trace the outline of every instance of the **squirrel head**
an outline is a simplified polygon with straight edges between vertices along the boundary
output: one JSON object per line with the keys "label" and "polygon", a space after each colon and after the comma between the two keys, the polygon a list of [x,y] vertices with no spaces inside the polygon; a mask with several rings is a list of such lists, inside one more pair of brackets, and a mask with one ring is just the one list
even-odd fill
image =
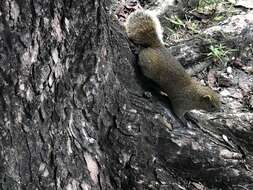
{"label": "squirrel head", "polygon": [[198,109],[201,109],[206,111],[211,112],[219,111],[221,108],[221,104],[220,99],[217,93],[212,90],[208,87],[201,86],[200,90],[199,91],[199,104]]}

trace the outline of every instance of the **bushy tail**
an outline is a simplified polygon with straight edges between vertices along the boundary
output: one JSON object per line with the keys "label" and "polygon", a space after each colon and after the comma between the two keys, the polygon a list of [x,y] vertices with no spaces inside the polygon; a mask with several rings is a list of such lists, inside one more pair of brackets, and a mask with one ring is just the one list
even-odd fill
{"label": "bushy tail", "polygon": [[160,46],[163,44],[162,37],[162,28],[158,19],[154,14],[150,11],[139,10],[132,13],[131,13],[126,22],[126,28],[127,34],[130,40],[132,40],[135,44],[139,44],[143,46],[149,47],[153,47]]}

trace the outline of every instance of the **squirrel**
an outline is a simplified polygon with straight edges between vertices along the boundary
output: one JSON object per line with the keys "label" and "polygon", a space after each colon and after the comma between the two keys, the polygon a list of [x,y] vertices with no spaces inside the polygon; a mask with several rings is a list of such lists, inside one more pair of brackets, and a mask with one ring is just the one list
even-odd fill
{"label": "squirrel", "polygon": [[128,38],[134,43],[142,46],[138,56],[139,65],[144,76],[154,81],[167,95],[171,103],[172,108],[174,112],[179,118],[183,117],[185,113],[191,110],[196,109],[212,112],[220,110],[221,104],[218,94],[209,88],[200,84],[200,82],[196,81],[187,73],[183,67],[169,51],[165,46],[163,42],[163,31],[158,17],[148,10],[139,10],[130,14],[126,21],[125,27]]}

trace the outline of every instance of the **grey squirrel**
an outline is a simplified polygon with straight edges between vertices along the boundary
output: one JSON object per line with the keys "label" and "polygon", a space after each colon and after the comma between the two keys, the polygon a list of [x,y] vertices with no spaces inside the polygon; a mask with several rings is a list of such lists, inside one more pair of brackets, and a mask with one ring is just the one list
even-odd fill
{"label": "grey squirrel", "polygon": [[216,93],[208,87],[203,86],[197,81],[193,80],[183,67],[167,49],[164,44],[162,38],[162,27],[157,17],[151,11],[139,10],[131,13],[126,22],[126,31],[129,38],[133,43],[141,45],[142,47],[138,56],[142,73],[159,85],[162,90],[167,94],[172,106],[173,111],[179,118],[183,117],[185,113],[193,109],[198,109],[211,112],[220,110],[221,104],[218,94]]}

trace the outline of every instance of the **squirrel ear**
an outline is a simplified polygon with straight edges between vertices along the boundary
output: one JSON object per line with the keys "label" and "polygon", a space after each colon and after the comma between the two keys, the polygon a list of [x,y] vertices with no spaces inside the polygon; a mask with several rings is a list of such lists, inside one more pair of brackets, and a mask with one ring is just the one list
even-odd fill
{"label": "squirrel ear", "polygon": [[209,95],[205,95],[202,97],[204,101],[210,102],[212,99],[213,98]]}

